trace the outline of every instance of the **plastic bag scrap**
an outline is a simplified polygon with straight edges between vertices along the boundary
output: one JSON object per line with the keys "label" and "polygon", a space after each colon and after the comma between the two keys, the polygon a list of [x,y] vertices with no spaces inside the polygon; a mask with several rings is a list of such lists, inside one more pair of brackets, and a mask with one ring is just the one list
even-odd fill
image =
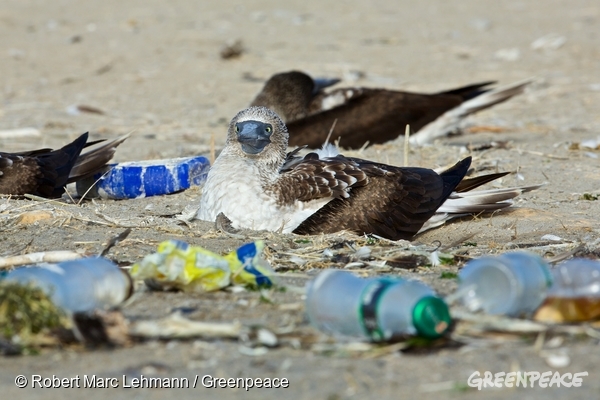
{"label": "plastic bag scrap", "polygon": [[174,288],[186,291],[216,291],[232,284],[255,287],[270,287],[273,283],[273,271],[267,261],[262,258],[262,253],[265,243],[261,241],[245,244],[236,250],[224,256],[219,255],[201,247],[193,246],[181,241],[169,240],[159,244],[157,252],[146,256],[141,262],[134,265],[130,272],[133,279],[144,279],[150,288],[170,289]]}

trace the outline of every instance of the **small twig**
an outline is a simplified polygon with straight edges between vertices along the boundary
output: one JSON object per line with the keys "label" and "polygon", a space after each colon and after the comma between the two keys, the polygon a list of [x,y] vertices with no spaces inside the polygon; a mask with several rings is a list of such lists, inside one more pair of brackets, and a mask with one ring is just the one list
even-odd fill
{"label": "small twig", "polygon": [[444,252],[451,248],[452,248],[470,239],[481,232],[477,231],[476,232],[470,233],[463,236],[454,241],[448,245],[439,248],[440,251]]}
{"label": "small twig", "polygon": [[557,255],[546,260],[548,263],[553,264],[564,260],[571,257],[581,250],[585,248],[585,244],[581,244],[574,249],[570,251],[564,252]]}
{"label": "small twig", "polygon": [[35,195],[30,194],[26,194],[22,196],[24,197],[31,200],[38,201],[44,203],[50,203],[63,206],[66,205],[72,205],[67,203],[56,201],[58,200],[49,199]]}
{"label": "small twig", "polygon": [[5,269],[17,266],[24,265],[42,263],[42,262],[53,263],[78,259],[85,256],[73,251],[66,251],[53,251],[32,253],[10,257],[0,258],[0,269]]}
{"label": "small twig", "polygon": [[521,153],[526,153],[554,159],[563,160],[567,160],[570,158],[566,157],[557,156],[550,154],[544,153],[536,151],[519,149],[517,148],[511,148],[510,151],[515,151]]}
{"label": "small twig", "polygon": [[393,353],[397,353],[398,351],[403,350],[409,347],[411,345],[407,342],[401,342],[393,344],[375,348],[372,350],[368,351],[366,355],[361,358],[368,359],[377,358],[388,355]]}
{"label": "small twig", "polygon": [[132,224],[127,225],[123,224],[123,223],[116,219],[103,214],[97,210],[95,210],[94,213],[107,221],[112,223],[114,225],[126,228],[128,228],[137,227],[134,225],[130,225]]}
{"label": "small twig", "polygon": [[78,207],[79,206],[89,192],[95,187],[97,183],[105,177],[113,168],[111,168],[104,173],[86,190],[77,203]]}
{"label": "small twig", "polygon": [[63,187],[63,188],[65,192],[70,199],[72,204],[75,204],[76,203],[73,198],[67,190],[66,186]]}
{"label": "small twig", "polygon": [[328,135],[325,142],[324,142],[323,146],[325,146],[328,144],[333,132],[335,127],[337,123],[337,117],[332,124],[332,125],[328,133]]}
{"label": "small twig", "polygon": [[99,255],[99,257],[103,257],[108,253],[110,249],[126,238],[130,234],[131,230],[131,228],[127,228],[127,229],[118,235],[114,237],[109,240],[105,247]]}
{"label": "small twig", "polygon": [[93,220],[73,215],[71,217],[77,220],[88,223],[92,223],[105,226],[114,226],[115,224],[102,221]]}
{"label": "small twig", "polygon": [[214,133],[211,133],[210,140],[210,164],[213,166],[216,158],[215,142],[215,138]]}
{"label": "small twig", "polygon": [[242,326],[239,322],[231,323],[213,323],[196,321],[190,320],[177,313],[165,318],[157,320],[141,321],[134,322],[129,329],[129,334],[136,337],[155,338],[190,338],[195,337],[218,338],[238,338],[242,332]]}
{"label": "small twig", "polygon": [[[366,141],[363,145],[357,152],[357,153],[362,154],[364,150],[368,147],[370,142],[368,141]],[[338,138],[338,142],[339,140],[339,139],[342,137]]]}
{"label": "small twig", "polygon": [[409,142],[410,136],[410,127],[407,123],[405,131],[404,151],[404,166],[408,168],[408,162],[409,152],[410,140]]}

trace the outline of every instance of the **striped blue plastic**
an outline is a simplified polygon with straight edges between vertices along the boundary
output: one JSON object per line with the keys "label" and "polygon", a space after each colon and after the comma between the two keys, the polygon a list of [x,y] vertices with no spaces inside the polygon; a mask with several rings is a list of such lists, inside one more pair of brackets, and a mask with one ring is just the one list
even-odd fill
{"label": "striped blue plastic", "polygon": [[[101,178],[96,185],[99,196],[103,198],[118,199],[124,199],[139,198],[173,193],[187,189],[192,186],[201,185],[206,179],[210,165],[207,158],[200,156],[196,157],[123,163],[112,165],[112,169]],[[100,179],[100,174],[93,179]]]}

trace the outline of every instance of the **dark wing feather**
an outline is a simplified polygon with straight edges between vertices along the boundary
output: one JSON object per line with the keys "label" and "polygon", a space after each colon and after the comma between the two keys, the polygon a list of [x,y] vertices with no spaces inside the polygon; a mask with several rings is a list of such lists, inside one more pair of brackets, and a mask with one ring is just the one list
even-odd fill
{"label": "dark wing feather", "polygon": [[[335,79],[314,79],[300,71],[291,71],[273,75],[252,102],[250,106],[264,106],[273,110],[284,120],[290,134],[289,145],[296,146],[307,145],[311,148],[318,148],[325,142],[331,129],[335,125],[330,143],[341,137],[341,146],[348,148],[360,148],[366,143],[373,144],[386,142],[404,134],[406,125],[410,125],[411,131],[416,132],[451,109],[490,90],[488,86],[496,82],[491,81],[468,85],[432,94],[424,94],[389,90],[354,87],[335,89],[327,92],[321,90],[339,81]],[[503,96],[495,102],[503,101],[512,96]],[[496,103],[485,102],[483,108],[491,106]]]}
{"label": "dark wing feather", "polygon": [[279,172],[284,172],[290,170],[294,166],[301,162],[304,158],[300,156],[297,154],[308,146],[301,146],[291,151],[286,154],[286,158]]}
{"label": "dark wing feather", "polygon": [[[307,145],[312,148],[320,147],[325,141],[335,121],[335,125],[330,142],[336,141],[340,136],[340,146],[348,148],[361,148],[367,141],[371,144],[382,143],[396,138],[404,133],[407,123],[413,131],[417,131],[444,113],[460,104],[463,100],[460,96],[440,94],[429,95],[378,89],[361,89],[361,96],[353,96],[344,104],[328,110],[311,115],[305,118],[287,123],[288,130],[290,134],[289,146]],[[315,107],[323,101],[317,96],[314,101]],[[348,89],[336,89],[342,93]],[[336,91],[332,91],[327,95],[331,95]]]}
{"label": "dark wing feather", "polygon": [[351,158],[368,177],[368,185],[354,188],[349,198],[338,198],[331,201],[297,227],[293,233],[302,234],[333,233],[345,229],[361,234],[372,233],[392,240],[411,239],[449,196],[468,170],[471,161],[470,157],[456,164],[453,168],[439,175],[432,170],[420,168],[400,168]]}
{"label": "dark wing feather", "polygon": [[339,198],[348,197],[349,188],[354,188],[362,186],[368,183],[368,178],[359,165],[347,158],[339,156],[320,159],[316,153],[309,153],[300,161],[282,171],[276,185],[267,187],[267,191],[275,192],[281,204],[292,203],[296,200],[307,201],[330,197]]}
{"label": "dark wing feather", "polygon": [[64,191],[64,186],[68,183],[69,174],[88,138],[88,133],[84,133],[79,138],[60,149],[51,151],[37,150],[13,154],[7,153],[0,153],[0,159],[6,160],[0,164],[0,193],[16,195],[32,194],[48,198],[60,197]]}
{"label": "dark wing feather", "polygon": [[[69,174],[68,183],[74,182],[81,179],[94,174],[104,168],[109,161],[113,158],[116,148],[128,138],[129,134],[125,135],[109,141],[94,149],[83,154],[79,155]],[[104,140],[97,140],[85,146],[87,146],[104,142]]]}
{"label": "dark wing feather", "polygon": [[438,93],[444,95],[456,95],[461,97],[465,101],[471,99],[491,90],[486,87],[496,83],[496,81],[489,81],[485,82],[464,86],[457,88],[443,91]]}
{"label": "dark wing feather", "polygon": [[503,172],[501,173],[497,173],[489,174],[471,178],[467,178],[463,179],[455,189],[456,192],[466,192],[476,188],[490,182],[507,175],[511,172]]}

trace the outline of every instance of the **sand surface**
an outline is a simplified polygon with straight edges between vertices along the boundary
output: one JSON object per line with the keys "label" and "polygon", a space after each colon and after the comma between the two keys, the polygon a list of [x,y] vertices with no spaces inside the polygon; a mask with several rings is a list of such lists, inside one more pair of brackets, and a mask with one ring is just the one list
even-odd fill
{"label": "sand surface", "polygon": [[[251,101],[269,75],[297,68],[315,76],[342,77],[342,84],[431,92],[491,79],[506,84],[530,78],[532,82],[525,94],[475,116],[467,122],[474,132],[410,151],[409,164],[432,168],[447,165],[492,140],[508,142],[504,147],[472,152],[477,172],[519,171],[500,180],[499,186],[547,184],[516,201],[517,210],[474,220],[459,221],[419,236],[415,242],[431,247],[478,243],[461,249],[468,256],[553,244],[542,236],[552,233],[567,251],[583,242],[589,255],[598,248],[600,201],[582,200],[583,193],[600,194],[600,152],[576,148],[579,142],[600,137],[600,3],[590,0],[417,2],[403,1],[244,1],[104,1],[100,2],[5,0],[0,8],[0,130],[33,127],[42,132],[38,138],[0,138],[1,151],[19,151],[42,147],[59,147],[87,130],[93,139],[112,138],[131,132],[131,137],[118,149],[115,159],[119,162],[209,154],[213,139],[217,150],[223,147],[228,121]],[[0,387],[4,398],[49,399],[70,396],[130,398],[304,398],[318,399],[383,398],[598,398],[598,339],[566,337],[554,351],[566,353],[571,361],[563,367],[550,366],[532,340],[510,340],[408,353],[394,352],[374,358],[344,350],[319,351],[308,340],[281,340],[280,347],[251,355],[237,341],[151,341],[115,350],[53,349],[36,356],[0,358]],[[0,199],[0,255],[66,249],[99,252],[108,239],[132,225],[131,236],[109,254],[122,265],[136,262],[165,239],[176,238],[219,252],[231,251],[244,242],[264,238],[273,252],[285,253],[322,242],[317,237],[300,244],[297,237],[247,232],[239,239],[215,231],[212,224],[197,221],[187,226],[172,217],[198,201],[202,190],[194,189],[176,195],[125,201],[101,200],[74,205]],[[139,294],[122,310],[130,320],[159,318],[183,309],[189,319],[212,321],[233,321],[263,326],[281,335],[287,328],[314,342],[333,343],[309,327],[303,312],[301,290],[271,293],[272,303],[261,302],[259,292],[196,294],[146,292],[141,285]],[[197,389],[83,390],[20,390],[13,383],[17,374],[66,378],[84,374],[108,377],[148,375],[166,377],[286,377],[290,388],[261,390]],[[589,371],[581,388],[462,390],[473,371]],[[450,266],[411,269],[391,268],[391,274],[422,279],[446,296],[457,286],[454,280],[440,279],[441,271],[456,272],[461,263]],[[401,166],[403,143],[399,140],[351,154]],[[53,217],[33,224],[18,223],[14,217],[28,210],[46,210]],[[240,58],[221,59],[222,48],[240,39],[244,50]],[[300,267],[286,283],[299,288],[315,273]],[[102,110],[102,114],[72,111],[82,105]],[[273,266],[288,271],[291,264],[282,262]],[[364,274],[377,274],[373,268],[364,268]]]}

